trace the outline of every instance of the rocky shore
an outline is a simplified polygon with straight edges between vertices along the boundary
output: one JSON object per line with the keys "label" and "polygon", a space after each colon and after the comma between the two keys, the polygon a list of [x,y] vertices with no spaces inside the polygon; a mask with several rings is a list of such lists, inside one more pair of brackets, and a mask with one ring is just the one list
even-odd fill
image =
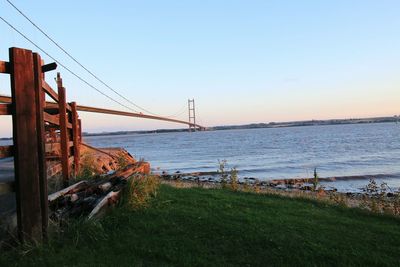
{"label": "rocky shore", "polygon": [[[370,181],[361,192],[338,192],[337,188],[324,186],[319,183],[321,181],[335,181],[342,178],[318,178],[318,183],[314,183],[313,178],[282,179],[263,181],[253,177],[245,177],[238,180],[236,176],[233,180],[230,173],[208,172],[180,173],[179,171],[172,174],[164,172],[159,175],[163,183],[178,187],[226,188],[238,191],[243,191],[268,194],[274,194],[289,197],[297,197],[318,200],[343,206],[360,208],[379,213],[385,213],[400,216],[400,192],[397,190],[392,190],[384,184],[378,184],[372,177],[359,177]],[[221,175],[225,175],[225,180],[221,179]]]}

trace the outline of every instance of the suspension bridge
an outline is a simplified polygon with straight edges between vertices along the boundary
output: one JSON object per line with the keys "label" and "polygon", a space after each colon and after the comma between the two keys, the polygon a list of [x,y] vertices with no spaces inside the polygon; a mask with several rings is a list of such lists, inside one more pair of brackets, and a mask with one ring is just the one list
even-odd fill
{"label": "suspension bridge", "polygon": [[[46,65],[40,54],[27,49],[13,47],[9,49],[9,61],[0,61],[0,74],[10,75],[10,94],[0,95],[0,115],[12,116],[13,145],[0,146],[0,159],[6,159],[9,168],[5,176],[4,170],[0,167],[0,202],[4,203],[4,196],[16,204],[16,212],[19,241],[34,240],[40,241],[46,238],[48,225],[48,179],[56,174],[60,174],[64,187],[79,174],[80,164],[82,140],[82,122],[77,112],[88,112],[155,120],[187,125],[188,131],[205,130],[205,127],[196,123],[194,107],[194,101],[189,101],[188,113],[188,121],[153,113],[135,103],[118,90],[111,86],[95,74],[74,57],[37,25],[24,13],[11,2],[7,0],[10,5],[64,54],[88,74],[97,82],[101,84],[101,88],[88,81],[75,70],[59,60],[29,38],[27,34],[17,28],[1,15],[0,20],[38,50],[54,62]],[[93,90],[120,106],[124,110],[119,110],[79,105],[75,102],[67,101],[66,90],[63,84],[60,73],[57,73],[55,90],[46,81],[45,77],[48,72],[55,70],[58,66],[62,68],[85,85],[89,89]]]}

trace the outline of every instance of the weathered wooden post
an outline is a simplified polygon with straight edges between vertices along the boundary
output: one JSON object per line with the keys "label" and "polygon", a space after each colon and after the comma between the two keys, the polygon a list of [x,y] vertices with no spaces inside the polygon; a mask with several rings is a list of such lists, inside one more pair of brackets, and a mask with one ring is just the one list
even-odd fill
{"label": "weathered wooden post", "polygon": [[82,142],[82,123],[81,119],[78,119],[79,129],[79,144],[83,143]]}
{"label": "weathered wooden post", "polygon": [[60,135],[61,157],[61,162],[63,179],[65,186],[68,182],[70,177],[69,154],[68,136],[67,119],[66,94],[65,89],[62,84],[62,80],[59,73],[57,73],[57,85],[58,89],[59,107],[59,117]]}
{"label": "weathered wooden post", "polygon": [[71,103],[72,115],[72,131],[73,143],[74,163],[74,174],[75,178],[79,173],[80,155],[80,150],[79,131],[79,124],[76,101]]}
{"label": "weathered wooden post", "polygon": [[34,70],[35,84],[34,90],[35,90],[36,114],[37,139],[38,145],[38,158],[39,178],[40,198],[41,208],[42,222],[42,226],[43,238],[47,240],[48,216],[48,202],[47,179],[47,174],[45,152],[45,131],[44,114],[45,98],[45,94],[42,88],[42,79],[44,79],[44,73],[42,69],[43,61],[38,53],[33,53]]}
{"label": "weathered wooden post", "polygon": [[13,138],[14,148],[15,185],[16,193],[18,233],[20,241],[41,241],[43,232],[42,223],[42,212],[40,183],[40,170],[39,166],[42,159],[38,152],[38,148],[43,146],[37,142],[42,130],[38,130],[38,115],[36,99],[38,99],[35,89],[38,85],[38,81],[35,80],[34,65],[35,63],[32,51],[18,48],[9,48],[10,63],[10,70],[12,101]]}

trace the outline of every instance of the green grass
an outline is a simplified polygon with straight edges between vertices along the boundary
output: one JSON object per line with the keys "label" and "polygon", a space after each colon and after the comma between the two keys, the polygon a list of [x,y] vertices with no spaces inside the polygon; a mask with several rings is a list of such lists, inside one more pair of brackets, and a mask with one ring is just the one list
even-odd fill
{"label": "green grass", "polygon": [[72,224],[68,230],[59,237],[55,236],[48,245],[34,248],[22,256],[22,251],[2,253],[0,257],[0,266],[40,266],[44,265],[57,266],[234,266],[400,266],[400,220],[392,217],[370,214],[360,210],[337,207],[309,200],[293,199],[269,195],[261,195],[217,189],[178,189],[163,185],[157,197],[146,209],[134,211],[125,206],[118,207],[108,216],[96,223],[83,222]]}

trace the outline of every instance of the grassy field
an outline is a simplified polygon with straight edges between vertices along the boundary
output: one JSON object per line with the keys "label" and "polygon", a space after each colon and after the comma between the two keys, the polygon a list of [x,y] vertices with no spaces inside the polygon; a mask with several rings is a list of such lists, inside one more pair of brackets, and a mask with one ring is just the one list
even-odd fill
{"label": "grassy field", "polygon": [[292,199],[276,196],[234,192],[218,189],[178,189],[162,185],[157,198],[153,199],[148,208],[135,211],[123,205],[99,222],[93,223],[83,222],[73,224],[62,234],[54,235],[48,245],[31,248],[27,247],[16,252],[8,252],[0,254],[0,266],[140,266],[330,266],[400,266],[400,220],[391,217],[368,214],[359,210],[336,207],[308,200]]}

